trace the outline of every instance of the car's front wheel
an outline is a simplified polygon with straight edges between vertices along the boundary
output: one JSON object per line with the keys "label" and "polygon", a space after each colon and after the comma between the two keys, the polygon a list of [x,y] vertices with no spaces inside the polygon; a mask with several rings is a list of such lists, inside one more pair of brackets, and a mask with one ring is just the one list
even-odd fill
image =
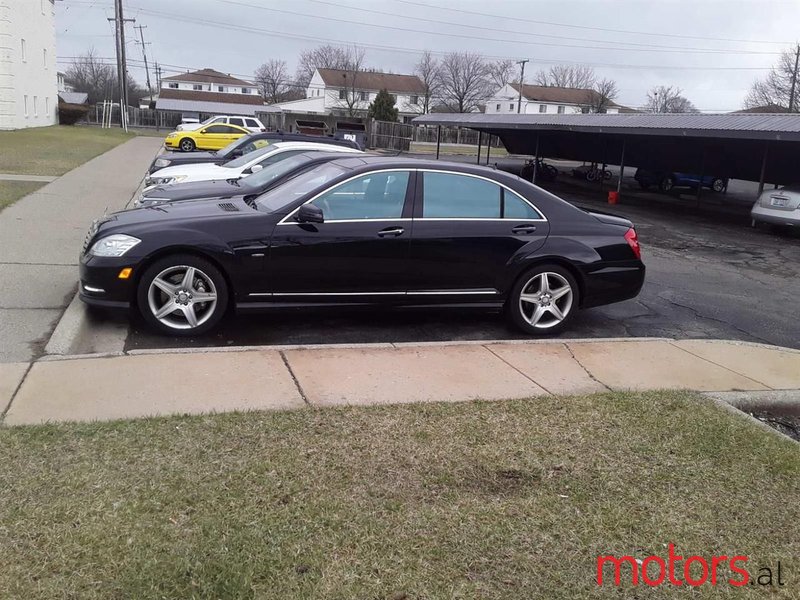
{"label": "car's front wheel", "polygon": [[723,191],[725,187],[725,181],[721,178],[714,178],[712,182],[711,187],[713,191],[719,193]]}
{"label": "car's front wheel", "polygon": [[212,329],[224,315],[228,302],[228,291],[226,281],[218,269],[208,261],[192,255],[172,255],[158,260],[148,268],[139,280],[137,298],[139,310],[149,326],[163,333],[181,336],[200,335]]}
{"label": "car's front wheel", "polygon": [[507,313],[513,324],[524,332],[535,335],[549,335],[557,333],[564,329],[572,319],[578,307],[579,293],[577,282],[570,272],[558,265],[541,265],[530,270],[518,280],[509,297],[507,307]]}
{"label": "car's front wheel", "polygon": [[195,150],[196,146],[195,142],[190,138],[184,138],[180,140],[179,148],[184,152],[191,152]]}

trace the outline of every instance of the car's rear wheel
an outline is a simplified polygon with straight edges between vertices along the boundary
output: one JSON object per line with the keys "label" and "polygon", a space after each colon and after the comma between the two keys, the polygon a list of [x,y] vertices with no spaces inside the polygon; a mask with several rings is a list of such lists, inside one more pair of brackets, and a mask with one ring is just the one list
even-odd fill
{"label": "car's rear wheel", "polygon": [[674,179],[670,176],[662,178],[659,184],[659,189],[663,192],[668,192],[672,190],[675,184]]}
{"label": "car's rear wheel", "polygon": [[181,138],[179,145],[180,149],[184,152],[191,152],[196,149],[196,145],[194,141],[190,138]]}
{"label": "car's rear wheel", "polygon": [[536,335],[551,335],[559,332],[565,328],[571,320],[578,307],[579,293],[577,282],[569,271],[559,265],[539,265],[526,273],[517,281],[511,292],[507,306],[507,313],[511,321],[516,327],[529,334]]}
{"label": "car's rear wheel", "polygon": [[725,186],[725,181],[721,178],[714,178],[712,181],[711,187],[713,191],[719,193],[723,191]]}
{"label": "car's rear wheel", "polygon": [[228,291],[226,282],[220,271],[209,261],[190,255],[171,255],[157,261],[146,270],[139,282],[137,292],[138,307],[144,319],[151,327],[163,333],[181,336],[200,335],[212,329],[224,315],[228,301]]}

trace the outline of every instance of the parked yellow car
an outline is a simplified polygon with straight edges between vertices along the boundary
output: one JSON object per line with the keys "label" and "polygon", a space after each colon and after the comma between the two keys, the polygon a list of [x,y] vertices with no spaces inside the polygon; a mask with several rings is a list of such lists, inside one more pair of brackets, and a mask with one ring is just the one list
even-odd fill
{"label": "parked yellow car", "polygon": [[167,135],[164,142],[165,148],[173,150],[180,150],[184,152],[190,152],[198,149],[203,150],[219,150],[242,136],[250,134],[250,131],[239,126],[224,124],[212,124],[193,131],[175,131]]}

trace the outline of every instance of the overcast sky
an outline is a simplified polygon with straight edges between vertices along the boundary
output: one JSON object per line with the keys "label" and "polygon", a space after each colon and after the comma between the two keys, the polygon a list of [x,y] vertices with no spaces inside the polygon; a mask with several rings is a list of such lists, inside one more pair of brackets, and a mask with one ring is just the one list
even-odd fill
{"label": "overcast sky", "polygon": [[[268,58],[284,59],[293,74],[299,52],[323,43],[359,44],[366,49],[367,65],[399,73],[411,73],[422,49],[441,53],[467,49],[491,58],[531,59],[526,68],[526,82],[530,82],[535,71],[561,61],[593,64],[598,75],[615,79],[621,92],[617,102],[634,107],[643,105],[647,90],[655,85],[677,85],[701,111],[725,111],[738,109],[752,80],[765,74],[779,52],[800,38],[800,1],[666,0],[496,0],[492,2],[467,0],[171,0],[124,0],[125,16],[143,26],[149,61],[164,65],[164,76],[206,67],[248,78]],[[59,69],[66,70],[71,58],[93,46],[100,56],[114,58],[113,24],[105,20],[113,15],[113,0],[65,0],[56,2],[56,23]],[[133,42],[140,36],[133,23],[127,25],[129,72],[144,86],[141,46]]]}

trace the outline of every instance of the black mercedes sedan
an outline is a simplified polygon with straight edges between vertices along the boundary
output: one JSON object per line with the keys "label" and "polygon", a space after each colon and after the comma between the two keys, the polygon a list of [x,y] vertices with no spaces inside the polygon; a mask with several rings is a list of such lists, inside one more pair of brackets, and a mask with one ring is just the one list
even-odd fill
{"label": "black mercedes sedan", "polygon": [[80,259],[80,297],[90,305],[114,308],[135,307],[154,330],[173,335],[198,335],[215,327],[229,309],[266,309],[278,307],[349,305],[480,307],[503,308],[513,324],[531,335],[553,334],[566,327],[578,309],[621,301],[638,295],[645,273],[636,232],[625,218],[584,211],[516,176],[484,167],[409,158],[364,156],[333,160],[301,174],[256,198],[172,203],[114,213],[95,222],[87,234]]}
{"label": "black mercedes sedan", "polygon": [[185,200],[196,200],[214,198],[231,198],[240,195],[246,202],[304,171],[343,156],[342,152],[326,152],[309,151],[296,154],[287,152],[280,155],[288,158],[269,164],[261,170],[246,177],[151,186],[136,200],[133,207],[139,207]]}
{"label": "black mercedes sedan", "polygon": [[214,164],[222,164],[270,144],[279,142],[296,141],[323,143],[352,148],[357,150],[361,149],[356,142],[349,140],[340,140],[327,136],[321,136],[276,131],[270,132],[253,133],[243,136],[218,151],[200,152],[166,152],[155,157],[148,170],[149,175],[163,168],[180,165],[205,163]]}

